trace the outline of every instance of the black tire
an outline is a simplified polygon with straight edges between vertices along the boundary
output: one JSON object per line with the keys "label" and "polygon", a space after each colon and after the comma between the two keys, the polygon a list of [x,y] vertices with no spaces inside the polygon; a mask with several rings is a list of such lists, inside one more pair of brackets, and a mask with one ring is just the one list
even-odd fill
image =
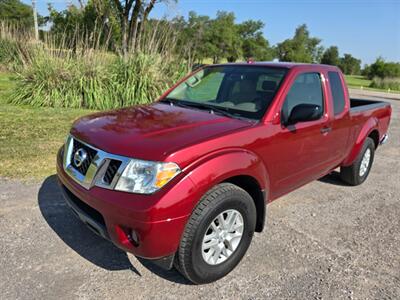
{"label": "black tire", "polygon": [[[175,260],[175,265],[179,272],[192,282],[196,284],[202,284],[212,282],[221,278],[233,270],[243,257],[247,250],[251,242],[254,233],[256,221],[256,210],[254,202],[250,195],[238,186],[228,183],[222,183],[215,186],[204,195],[194,210],[185,228]],[[218,215],[230,209],[240,212],[243,219],[243,233],[240,241],[235,251],[224,261],[216,265],[208,264],[202,256],[202,246],[203,238],[208,228]]]}
{"label": "black tire", "polygon": [[[375,148],[375,143],[371,138],[367,137],[359,154],[357,158],[351,166],[341,167],[340,174],[342,180],[350,185],[354,186],[362,184],[368,176],[372,166],[374,158]],[[360,177],[360,169],[361,165],[364,155],[369,148],[370,154],[370,158],[368,166],[366,172]]]}

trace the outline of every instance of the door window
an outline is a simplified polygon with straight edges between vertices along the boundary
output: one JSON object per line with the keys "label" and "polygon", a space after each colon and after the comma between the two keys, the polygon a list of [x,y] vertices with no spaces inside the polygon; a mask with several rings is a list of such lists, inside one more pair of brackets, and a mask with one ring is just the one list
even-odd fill
{"label": "door window", "polygon": [[298,76],[295,80],[290,89],[285,99],[282,109],[282,123],[286,123],[294,107],[300,104],[314,104],[320,106],[322,111],[324,110],[323,96],[322,89],[321,78],[319,73],[303,73]]}

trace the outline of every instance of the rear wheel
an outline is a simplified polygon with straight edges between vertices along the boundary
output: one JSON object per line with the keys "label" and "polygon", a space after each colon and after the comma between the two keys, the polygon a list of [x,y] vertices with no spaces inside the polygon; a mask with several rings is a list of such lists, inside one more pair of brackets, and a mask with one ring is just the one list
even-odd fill
{"label": "rear wheel", "polygon": [[177,269],[188,279],[194,283],[199,284],[211,282],[216,280],[228,274],[240,261],[249,247],[255,229],[256,211],[254,201],[248,193],[239,187],[229,183],[223,183],[216,186],[205,194],[193,212],[185,228],[175,262]]}
{"label": "rear wheel", "polygon": [[359,155],[352,165],[347,167],[341,167],[341,171],[340,173],[342,180],[349,184],[354,186],[359,185],[365,181],[369,174],[374,159],[375,145],[374,141],[368,137],[365,141],[361,151]]}

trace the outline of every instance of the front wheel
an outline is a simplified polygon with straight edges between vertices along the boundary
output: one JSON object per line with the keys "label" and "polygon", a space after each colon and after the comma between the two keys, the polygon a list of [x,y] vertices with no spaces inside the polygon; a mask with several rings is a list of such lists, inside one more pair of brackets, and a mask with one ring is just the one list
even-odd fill
{"label": "front wheel", "polygon": [[223,183],[214,187],[208,192],[203,197],[193,212],[185,228],[181,241],[175,262],[177,269],[188,279],[194,283],[199,284],[212,282],[228,274],[240,261],[246,252],[250,244],[255,229],[256,211],[254,201],[248,193],[239,187],[229,183]]}
{"label": "front wheel", "polygon": [[347,167],[341,167],[340,173],[342,180],[349,184],[354,186],[359,185],[365,181],[369,174],[374,159],[375,147],[375,143],[371,138],[367,137],[361,150],[359,155],[352,165]]}

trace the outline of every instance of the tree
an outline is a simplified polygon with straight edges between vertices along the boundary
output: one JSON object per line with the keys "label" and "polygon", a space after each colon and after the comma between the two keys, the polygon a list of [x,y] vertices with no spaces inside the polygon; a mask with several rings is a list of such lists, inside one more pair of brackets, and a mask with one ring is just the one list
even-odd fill
{"label": "tree", "polygon": [[81,0],[79,7],[70,4],[65,10],[59,11],[53,8],[52,5],[48,5],[49,15],[48,19],[51,23],[50,31],[56,42],[60,43],[60,46],[65,46],[74,48],[78,42],[85,42],[86,46],[91,47],[95,47],[101,45],[110,44],[111,48],[115,49],[120,41],[120,33],[119,22],[115,15],[115,8],[110,3],[110,1],[90,0],[84,3]]}
{"label": "tree", "polygon": [[321,59],[321,63],[324,64],[338,66],[340,62],[339,55],[339,51],[337,46],[332,46],[328,48],[324,51],[324,52]]}
{"label": "tree", "polygon": [[273,51],[268,42],[263,35],[262,30],[264,26],[264,22],[260,21],[249,20],[237,25],[239,34],[242,41],[242,54],[245,59],[254,58],[255,60],[262,61],[272,60],[274,57]]}
{"label": "tree", "polygon": [[360,74],[361,66],[361,60],[355,58],[350,54],[343,54],[345,55],[341,58],[340,59],[339,66],[343,73],[346,74],[351,75]]}
{"label": "tree", "polygon": [[264,37],[262,31],[264,24],[260,21],[249,20],[239,24],[235,24],[235,15],[231,13],[220,11],[215,19],[211,19],[207,16],[197,15],[194,11],[190,11],[187,21],[182,17],[173,19],[172,22],[178,37],[178,48],[183,50],[185,57],[190,65],[194,63],[200,63],[207,58],[212,58],[214,63],[219,62],[223,57],[232,63],[242,56],[246,59],[251,58],[258,60],[272,60],[274,57],[274,50],[270,47],[268,42]]}
{"label": "tree", "polygon": [[365,77],[368,77],[370,72],[370,65],[365,64],[363,69],[361,71],[361,75]]}
{"label": "tree", "polygon": [[114,4],[117,10],[117,16],[120,22],[121,34],[121,49],[125,57],[128,51],[128,37],[129,35],[136,39],[138,23],[138,17],[140,10],[142,6],[142,0],[128,0],[124,1],[114,0]]}
{"label": "tree", "polygon": [[67,36],[65,38],[71,39],[75,31],[80,31],[77,28],[84,26],[83,21],[83,11],[79,9],[73,5],[68,6],[68,8],[62,11],[58,11],[53,8],[51,4],[48,5],[49,15],[49,20],[52,24],[51,28],[51,32],[55,35],[59,35],[60,36],[64,34]]}
{"label": "tree", "polygon": [[123,0],[125,1],[113,0],[104,1],[102,0],[91,0],[87,1],[79,1],[79,7],[70,4],[67,9],[62,11],[56,11],[49,5],[50,15],[50,21],[53,23],[51,29],[53,33],[57,33],[59,37],[64,33],[73,44],[77,35],[98,39],[100,37],[104,39],[110,39],[113,43],[113,48],[120,50],[125,57],[129,50],[136,50],[141,46],[140,41],[145,29],[146,23],[150,13],[156,4],[163,1],[175,1],[173,0]]}
{"label": "tree", "polygon": [[211,19],[207,16],[198,15],[194,11],[190,11],[189,16],[187,22],[183,17],[175,18],[172,22],[175,29],[178,34],[178,48],[183,50],[185,57],[188,61],[189,65],[192,65],[197,62],[198,63],[205,59],[209,53],[208,49],[206,48],[207,43],[206,36],[210,34],[208,34],[208,29],[210,25]]}
{"label": "tree", "polygon": [[91,0],[85,5],[78,7],[74,5],[69,5],[65,10],[59,11],[55,9],[50,5],[48,6],[49,12],[49,20],[52,24],[50,31],[54,38],[54,42],[58,43],[60,47],[68,47],[74,49],[76,49],[78,43],[83,43],[84,41],[86,47],[95,47],[104,44],[107,37],[114,38],[115,34],[112,35],[109,31],[112,23],[117,24],[115,20],[110,19],[106,22],[101,18],[96,4],[101,1]]}
{"label": "tree", "polygon": [[[32,7],[28,5],[23,3],[19,0],[0,0],[0,20],[4,20],[12,24],[20,26],[24,28],[32,28],[34,24]],[[44,17],[38,16],[38,21],[41,26],[45,22]]]}
{"label": "tree", "polygon": [[229,13],[218,10],[216,19],[212,20],[206,31],[205,38],[206,41],[205,46],[207,50],[208,57],[213,57],[213,63],[217,63],[223,58],[227,58],[228,62],[233,62],[237,60],[241,55],[241,42],[240,37],[238,33],[237,26],[235,26],[235,17],[233,13]]}
{"label": "tree", "polygon": [[153,9],[156,3],[169,0],[151,0],[147,1],[143,0],[126,0],[122,1],[118,0],[113,0],[113,3],[116,9],[116,13],[118,18],[120,22],[121,34],[121,49],[125,57],[129,49],[129,48],[134,49],[138,47],[138,41],[140,41],[141,36],[143,33],[146,22],[150,13]]}
{"label": "tree", "polygon": [[319,62],[322,52],[323,48],[319,44],[321,40],[314,37],[310,37],[310,35],[306,25],[304,24],[296,28],[295,34],[292,39],[287,39],[281,43],[278,43],[276,48],[278,56],[280,61],[290,61],[295,62],[314,63]]}
{"label": "tree", "polygon": [[382,57],[378,57],[374,63],[369,66],[366,67],[367,70],[363,72],[369,79],[373,79],[374,77],[385,78],[389,77],[393,78],[396,77],[400,77],[400,63],[390,62],[386,62]]}

